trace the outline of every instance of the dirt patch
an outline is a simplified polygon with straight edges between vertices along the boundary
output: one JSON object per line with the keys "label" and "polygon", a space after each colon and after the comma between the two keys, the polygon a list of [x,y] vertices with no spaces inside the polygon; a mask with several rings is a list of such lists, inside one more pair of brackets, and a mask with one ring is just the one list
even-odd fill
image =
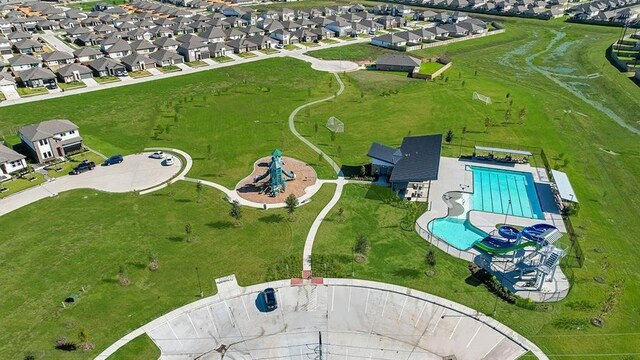
{"label": "dirt patch", "polygon": [[286,178],[286,191],[275,197],[271,197],[268,193],[261,192],[265,184],[270,181],[269,177],[255,184],[253,182],[254,178],[263,174],[268,170],[268,164],[271,159],[271,155],[260,159],[254,164],[254,170],[250,175],[239,182],[236,187],[236,191],[241,198],[258,203],[270,204],[279,203],[283,203],[288,195],[292,193],[299,198],[306,193],[306,188],[314,185],[317,180],[317,175],[314,169],[304,162],[288,157],[282,157],[284,164],[283,168],[287,171],[293,171],[296,176],[295,180]]}

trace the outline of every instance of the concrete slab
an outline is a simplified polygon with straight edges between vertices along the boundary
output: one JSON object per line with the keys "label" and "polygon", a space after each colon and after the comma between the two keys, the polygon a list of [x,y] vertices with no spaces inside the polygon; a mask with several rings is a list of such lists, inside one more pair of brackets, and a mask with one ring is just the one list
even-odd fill
{"label": "concrete slab", "polygon": [[[201,359],[318,358],[322,352],[324,358],[416,359],[439,360],[444,356],[455,355],[459,360],[494,359],[506,360],[518,358],[530,349],[541,359],[547,358],[535,345],[493,319],[456,303],[414,290],[388,284],[348,279],[325,279],[325,285],[310,285],[292,286],[289,281],[280,281],[240,288],[227,278],[223,282],[224,293],[194,302],[157,319],[142,327],[161,350],[161,359]],[[260,292],[267,287],[274,287],[279,307],[275,310],[267,313],[259,303]],[[115,345],[96,358],[104,359],[116,349]]]}

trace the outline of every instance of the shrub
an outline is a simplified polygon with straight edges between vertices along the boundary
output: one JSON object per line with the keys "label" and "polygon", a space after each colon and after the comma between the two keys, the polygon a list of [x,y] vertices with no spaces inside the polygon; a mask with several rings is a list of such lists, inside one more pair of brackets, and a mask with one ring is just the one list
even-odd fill
{"label": "shrub", "polygon": [[370,248],[369,241],[366,235],[362,234],[359,234],[356,239],[356,242],[354,247],[354,251],[359,254],[364,255],[366,256]]}

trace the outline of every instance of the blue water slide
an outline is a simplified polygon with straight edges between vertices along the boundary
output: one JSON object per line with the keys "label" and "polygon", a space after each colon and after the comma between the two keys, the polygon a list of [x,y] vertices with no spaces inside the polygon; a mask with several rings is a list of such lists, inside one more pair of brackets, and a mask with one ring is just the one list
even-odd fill
{"label": "blue water slide", "polygon": [[550,230],[556,230],[557,228],[551,225],[541,223],[537,224],[527,227],[523,228],[522,235],[526,238],[538,242],[544,242],[544,238],[541,236]]}
{"label": "blue water slide", "polygon": [[515,242],[508,239],[501,238],[492,236],[487,236],[481,241],[485,243],[485,244],[489,244],[497,248],[504,248],[511,247],[515,245]]}
{"label": "blue water slide", "polygon": [[518,234],[519,234],[519,230],[514,227],[506,225],[505,225],[498,227],[498,232],[501,237],[512,240],[517,238]]}

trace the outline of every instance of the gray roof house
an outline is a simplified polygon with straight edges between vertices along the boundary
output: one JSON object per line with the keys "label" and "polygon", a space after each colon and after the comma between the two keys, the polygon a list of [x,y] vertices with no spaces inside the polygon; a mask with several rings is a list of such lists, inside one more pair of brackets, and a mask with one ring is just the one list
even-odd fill
{"label": "gray roof house", "polygon": [[17,76],[18,76],[23,84],[27,87],[35,88],[39,87],[43,87],[48,85],[52,86],[56,86],[56,75],[50,70],[46,68],[35,67],[30,69],[18,72]]}
{"label": "gray roof house", "polygon": [[59,66],[67,64],[73,63],[74,59],[74,56],[68,53],[60,51],[52,51],[54,52],[46,53],[42,54],[41,57],[45,65],[50,66],[48,67],[55,66]]}
{"label": "gray roof house", "polygon": [[43,44],[39,42],[32,39],[25,39],[17,42],[12,45],[19,53],[24,54],[32,55],[36,52],[43,52],[44,48]]}
{"label": "gray roof house", "polygon": [[156,65],[161,67],[163,66],[167,66],[181,63],[185,62],[182,56],[174,51],[166,50],[162,49],[148,55],[149,58],[155,61]]}
{"label": "gray roof house", "polygon": [[93,71],[89,68],[85,66],[78,63],[73,63],[59,68],[56,72],[60,81],[65,83],[77,81],[81,81],[84,79],[89,79],[93,77]]}
{"label": "gray roof house", "polygon": [[404,138],[399,149],[390,147],[377,143],[373,143],[367,155],[372,159],[372,175],[388,177],[394,191],[404,198],[411,200],[428,201],[431,182],[438,179],[442,140],[442,134],[434,134],[436,135],[410,136]]}
{"label": "gray roof house", "polygon": [[75,124],[68,120],[64,119],[56,119],[41,122],[41,123],[29,125],[19,129],[18,134],[22,141],[27,147],[36,160],[40,163],[51,161],[57,158],[65,156],[68,152],[75,151],[82,147],[82,138],[79,133],[78,128]]}
{"label": "gray roof house", "polygon": [[41,66],[41,61],[33,56],[27,55],[19,55],[13,57],[8,60],[11,67],[13,71],[20,71],[27,70],[32,68]]}
{"label": "gray roof house", "polygon": [[130,55],[132,51],[130,44],[124,40],[120,39],[109,45],[106,42],[101,45],[101,51],[113,58],[119,58]]}
{"label": "gray roof house", "polygon": [[95,60],[104,56],[100,51],[94,48],[90,47],[83,47],[73,52],[74,57],[80,61],[82,63],[84,63]]}
{"label": "gray roof house", "polygon": [[87,64],[89,68],[90,68],[94,71],[94,75],[100,77],[113,76],[119,71],[125,71],[126,67],[119,62],[113,59],[107,57],[103,57],[92,61]]}
{"label": "gray roof house", "polygon": [[129,71],[140,71],[155,67],[156,61],[152,59],[145,55],[135,53],[124,57],[120,59],[121,63],[125,65],[126,69]]}
{"label": "gray roof house", "polygon": [[26,161],[24,160],[27,158],[23,155],[9,148],[2,144],[0,144],[0,175],[6,174],[10,174],[14,172],[18,171],[27,167]]}
{"label": "gray roof house", "polygon": [[421,60],[408,55],[402,55],[393,54],[381,57],[376,60],[376,70],[391,71],[401,71],[414,72],[417,67],[420,67]]}

